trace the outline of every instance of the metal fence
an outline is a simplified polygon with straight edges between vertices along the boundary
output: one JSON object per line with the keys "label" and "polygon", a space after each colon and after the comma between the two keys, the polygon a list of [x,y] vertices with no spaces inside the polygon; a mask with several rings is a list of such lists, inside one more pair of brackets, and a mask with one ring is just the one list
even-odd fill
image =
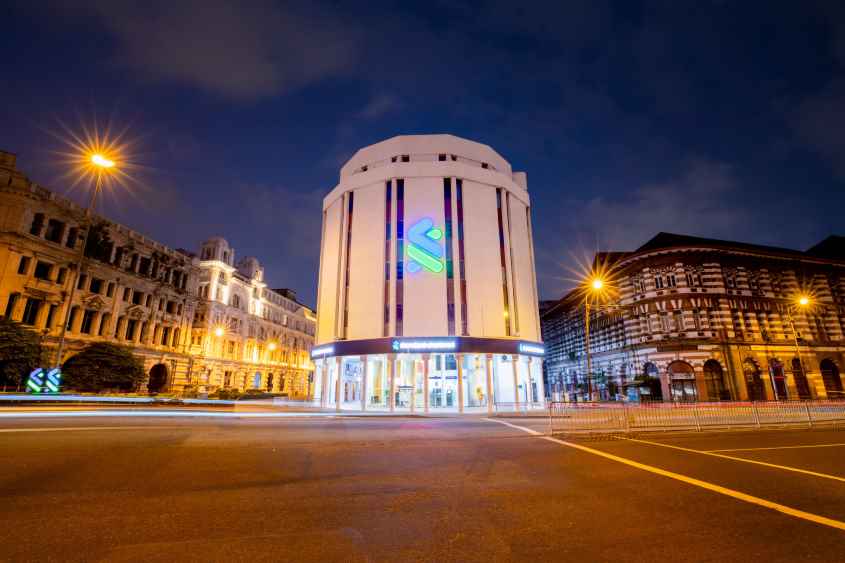
{"label": "metal fence", "polygon": [[622,433],[669,430],[692,430],[699,431],[712,428],[746,427],[753,428],[776,425],[802,425],[811,427],[816,423],[845,422],[845,400],[815,400],[807,401],[725,402],[653,403],[634,404],[618,403],[583,403],[551,402],[548,407],[550,431],[555,432],[618,432]]}

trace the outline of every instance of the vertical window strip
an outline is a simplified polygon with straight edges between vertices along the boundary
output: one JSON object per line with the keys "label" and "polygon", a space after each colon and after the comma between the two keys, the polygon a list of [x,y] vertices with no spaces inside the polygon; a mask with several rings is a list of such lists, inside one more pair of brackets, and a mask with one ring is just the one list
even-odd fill
{"label": "vertical window strip", "polygon": [[447,279],[446,288],[447,314],[448,335],[452,336],[455,335],[455,317],[454,294],[454,271],[452,241],[452,199],[451,178],[443,178],[444,207],[445,229],[445,243],[446,275]]}
{"label": "vertical window strip", "polygon": [[459,271],[461,310],[461,335],[468,335],[468,320],[467,313],[468,312],[467,299],[465,269],[464,239],[463,216],[462,191],[462,179],[456,179],[457,215],[458,227],[457,231],[458,235]]}
{"label": "vertical window strip", "polygon": [[348,311],[349,307],[348,303],[348,299],[350,280],[350,261],[352,231],[354,204],[354,191],[348,193],[347,208],[346,241],[344,276],[344,286],[343,299],[344,307],[343,311],[342,338],[347,338],[348,334],[348,322],[349,318]]}
{"label": "vertical window strip", "polygon": [[496,188],[497,212],[500,256],[500,261],[502,276],[503,300],[504,308],[503,313],[505,324],[505,336],[511,336],[510,319],[508,281],[506,260],[505,253],[505,245],[503,225],[502,206],[502,188]]}
{"label": "vertical window strip", "polygon": [[391,180],[387,180],[385,186],[385,235],[384,258],[384,280],[383,295],[384,299],[383,318],[383,336],[389,336],[390,314],[390,256],[390,252],[392,224],[391,220],[392,206],[392,185]]}
{"label": "vertical window strip", "polygon": [[[526,211],[526,231],[528,235],[528,242],[530,255],[529,255],[531,266],[530,270],[531,274],[532,291],[534,302],[538,302],[537,285],[536,279],[534,255],[533,238],[533,234],[530,215],[530,207],[526,206],[525,213]],[[535,329],[537,335],[540,335],[539,316],[535,317],[536,321]]]}
{"label": "vertical window strip", "polygon": [[512,316],[513,320],[514,331],[516,335],[520,334],[519,322],[518,301],[517,292],[518,294],[518,287],[516,277],[516,271],[514,267],[513,245],[510,198],[510,192],[505,192],[505,209],[507,221],[507,225],[508,239],[510,243],[509,248],[509,255],[510,259],[512,280],[511,287],[513,287],[513,301],[512,306],[513,312]]}
{"label": "vertical window strip", "polygon": [[403,304],[404,290],[403,286],[404,274],[404,179],[396,179],[396,276],[395,315],[395,336],[402,336],[403,332]]}

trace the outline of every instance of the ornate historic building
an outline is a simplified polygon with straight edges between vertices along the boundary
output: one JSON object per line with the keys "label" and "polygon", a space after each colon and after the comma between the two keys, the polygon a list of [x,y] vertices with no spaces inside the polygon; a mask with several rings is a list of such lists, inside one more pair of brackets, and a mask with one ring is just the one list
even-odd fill
{"label": "ornate historic building", "polygon": [[[589,336],[593,377],[586,377],[584,292],[573,291],[554,304],[547,304],[542,315],[543,340],[546,344],[545,376],[549,391],[570,400],[587,398],[591,388],[594,398],[608,399],[697,400],[756,400],[826,398],[845,398],[841,373],[845,351],[845,237],[831,237],[804,252],[779,248],[661,233],[635,251],[597,255],[596,263],[612,263],[609,299],[591,307]],[[802,294],[810,299],[803,305],[798,301]]]}
{"label": "ornate historic building", "polygon": [[[144,361],[151,390],[178,391],[189,388],[208,393],[222,387],[237,389],[259,388],[305,398],[312,369],[308,355],[315,329],[315,313],[297,302],[289,290],[266,290],[262,271],[256,259],[245,259],[238,270],[231,266],[233,254],[223,239],[213,239],[203,246],[203,254],[212,249],[229,252],[229,260],[197,257],[185,250],[174,250],[101,216],[92,216],[89,234],[84,209],[32,182],[16,168],[15,155],[0,151],[0,314],[29,326],[41,334],[54,362],[63,322],[70,306],[63,361],[89,343],[102,340],[128,346]],[[226,328],[220,339],[209,335],[209,327]],[[84,247],[85,258],[80,273],[75,269]]]}
{"label": "ornate historic building", "polygon": [[203,243],[200,255],[199,295],[202,300],[194,318],[190,349],[199,359],[200,384],[211,387],[259,388],[284,393],[296,398],[310,398],[313,368],[309,357],[316,326],[316,315],[312,310],[298,302],[292,289],[269,289],[264,280],[264,271],[256,257],[247,257],[236,263],[234,251],[223,238],[215,237]]}

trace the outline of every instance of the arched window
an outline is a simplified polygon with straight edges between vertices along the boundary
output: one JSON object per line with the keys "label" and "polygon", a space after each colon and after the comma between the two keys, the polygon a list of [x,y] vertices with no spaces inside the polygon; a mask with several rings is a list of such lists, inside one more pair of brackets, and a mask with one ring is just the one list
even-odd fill
{"label": "arched window", "polygon": [[771,359],[769,362],[769,367],[770,375],[776,400],[784,400],[788,399],[786,380],[783,364],[778,359]]}
{"label": "arched window", "polygon": [[812,399],[809,386],[800,358],[793,358],[791,363],[792,367],[793,378],[799,398],[803,400],[807,400]]}
{"label": "arched window", "polygon": [[759,401],[766,400],[763,383],[760,374],[760,370],[755,361],[748,357],[743,364],[743,369],[748,395],[748,399],[752,401]]}
{"label": "arched window", "polygon": [[839,370],[835,363],[830,359],[824,359],[820,364],[821,373],[828,399],[841,399],[845,398],[845,392],[843,392],[843,386]]}
{"label": "arched window", "polygon": [[724,377],[724,372],[719,362],[713,358],[705,362],[703,368],[704,376],[708,391],[708,399],[712,401],[731,400],[731,394],[726,384]]}
{"label": "arched window", "polygon": [[670,363],[667,369],[669,376],[670,390],[673,401],[677,401],[688,402],[697,400],[697,393],[694,369],[689,363],[678,360]]}
{"label": "arched window", "polygon": [[651,362],[646,362],[643,367],[643,371],[641,375],[636,378],[640,381],[639,392],[641,401],[662,401],[663,399],[661,382],[659,376],[659,371],[656,365]]}

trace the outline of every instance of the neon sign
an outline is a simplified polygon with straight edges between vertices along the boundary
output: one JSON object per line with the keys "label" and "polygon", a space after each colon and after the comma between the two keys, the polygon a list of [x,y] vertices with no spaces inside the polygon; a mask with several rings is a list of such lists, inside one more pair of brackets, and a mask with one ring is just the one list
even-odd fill
{"label": "neon sign", "polygon": [[423,218],[409,228],[407,236],[409,243],[406,247],[406,251],[408,258],[407,271],[412,272],[417,272],[424,268],[429,271],[436,273],[443,271],[444,265],[442,260],[443,250],[440,241],[443,237],[443,232],[440,228],[434,227],[433,221],[428,218]]}
{"label": "neon sign", "polygon": [[317,348],[312,349],[311,353],[311,357],[314,358],[324,356],[332,355],[334,351],[334,347],[330,345],[329,346],[325,346]]}
{"label": "neon sign", "polygon": [[421,351],[446,351],[455,350],[457,345],[456,340],[392,340],[392,349],[398,352]]}
{"label": "neon sign", "polygon": [[30,373],[26,385],[29,392],[36,393],[58,393],[61,379],[61,370],[57,367],[50,369],[46,374],[42,368],[37,368]]}
{"label": "neon sign", "polygon": [[522,353],[532,354],[543,355],[545,351],[543,346],[534,344],[524,343],[519,343],[519,352]]}

